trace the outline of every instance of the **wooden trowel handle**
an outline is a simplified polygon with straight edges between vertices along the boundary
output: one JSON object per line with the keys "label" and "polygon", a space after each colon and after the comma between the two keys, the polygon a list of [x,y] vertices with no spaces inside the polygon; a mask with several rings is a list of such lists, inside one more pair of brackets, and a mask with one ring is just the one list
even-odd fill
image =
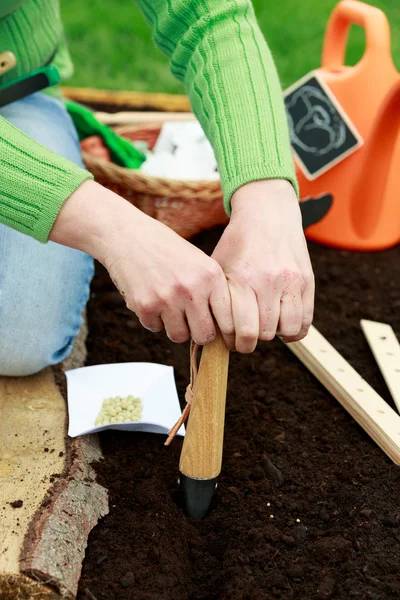
{"label": "wooden trowel handle", "polygon": [[222,458],[227,383],[229,359],[229,353],[222,336],[218,329],[215,340],[203,348],[200,364],[195,386],[191,409],[180,459],[179,471],[188,477],[200,479],[211,479],[218,476],[221,470]]}

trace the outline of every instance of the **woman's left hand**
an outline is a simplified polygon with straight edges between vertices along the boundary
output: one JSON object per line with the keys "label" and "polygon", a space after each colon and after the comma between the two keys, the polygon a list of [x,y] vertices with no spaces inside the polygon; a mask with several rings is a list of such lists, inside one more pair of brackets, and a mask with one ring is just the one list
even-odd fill
{"label": "woman's left hand", "polygon": [[221,265],[229,284],[234,322],[234,333],[229,337],[225,337],[229,347],[243,353],[253,352],[258,340],[272,340],[276,334],[286,343],[302,339],[307,333],[313,319],[314,293],[314,277],[302,227],[302,222],[298,201],[291,183],[285,180],[265,180],[246,184],[234,194],[231,201],[232,211],[231,219],[212,256]]}

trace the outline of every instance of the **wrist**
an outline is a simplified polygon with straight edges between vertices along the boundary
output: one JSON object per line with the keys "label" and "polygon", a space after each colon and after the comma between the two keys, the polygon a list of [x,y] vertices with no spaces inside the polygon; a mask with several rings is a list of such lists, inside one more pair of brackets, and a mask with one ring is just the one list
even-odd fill
{"label": "wrist", "polygon": [[279,200],[298,203],[295,191],[290,181],[283,179],[269,179],[265,180],[251,182],[240,187],[232,196],[231,201],[232,215],[238,212],[247,211],[255,212],[260,205],[263,206],[268,205],[270,200],[276,203]]}
{"label": "wrist", "polygon": [[54,224],[49,237],[51,241],[86,252],[101,262],[104,262],[108,248],[120,226],[133,218],[137,210],[124,199],[93,181],[87,180],[80,185],[64,204]]}

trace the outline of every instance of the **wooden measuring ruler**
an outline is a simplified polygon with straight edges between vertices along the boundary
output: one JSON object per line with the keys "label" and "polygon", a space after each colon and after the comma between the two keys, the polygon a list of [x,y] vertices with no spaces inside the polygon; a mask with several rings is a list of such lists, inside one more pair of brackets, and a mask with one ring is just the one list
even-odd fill
{"label": "wooden measuring ruler", "polygon": [[400,465],[400,417],[319,332],[316,328],[312,326],[306,338],[299,342],[286,345],[338,401],[391,459],[395,464]]}
{"label": "wooden measuring ruler", "polygon": [[398,409],[400,412],[400,345],[392,327],[388,324],[367,320],[361,320],[361,326],[373,354],[389,390]]}

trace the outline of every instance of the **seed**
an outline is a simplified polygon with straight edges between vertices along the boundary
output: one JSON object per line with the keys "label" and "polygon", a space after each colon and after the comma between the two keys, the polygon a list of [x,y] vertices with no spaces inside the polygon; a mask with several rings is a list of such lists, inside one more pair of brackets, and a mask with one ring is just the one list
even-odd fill
{"label": "seed", "polygon": [[98,415],[95,422],[96,426],[106,425],[114,423],[125,423],[138,421],[141,419],[143,407],[141,399],[131,395],[125,398],[122,398],[118,396],[114,398],[106,398]]}

